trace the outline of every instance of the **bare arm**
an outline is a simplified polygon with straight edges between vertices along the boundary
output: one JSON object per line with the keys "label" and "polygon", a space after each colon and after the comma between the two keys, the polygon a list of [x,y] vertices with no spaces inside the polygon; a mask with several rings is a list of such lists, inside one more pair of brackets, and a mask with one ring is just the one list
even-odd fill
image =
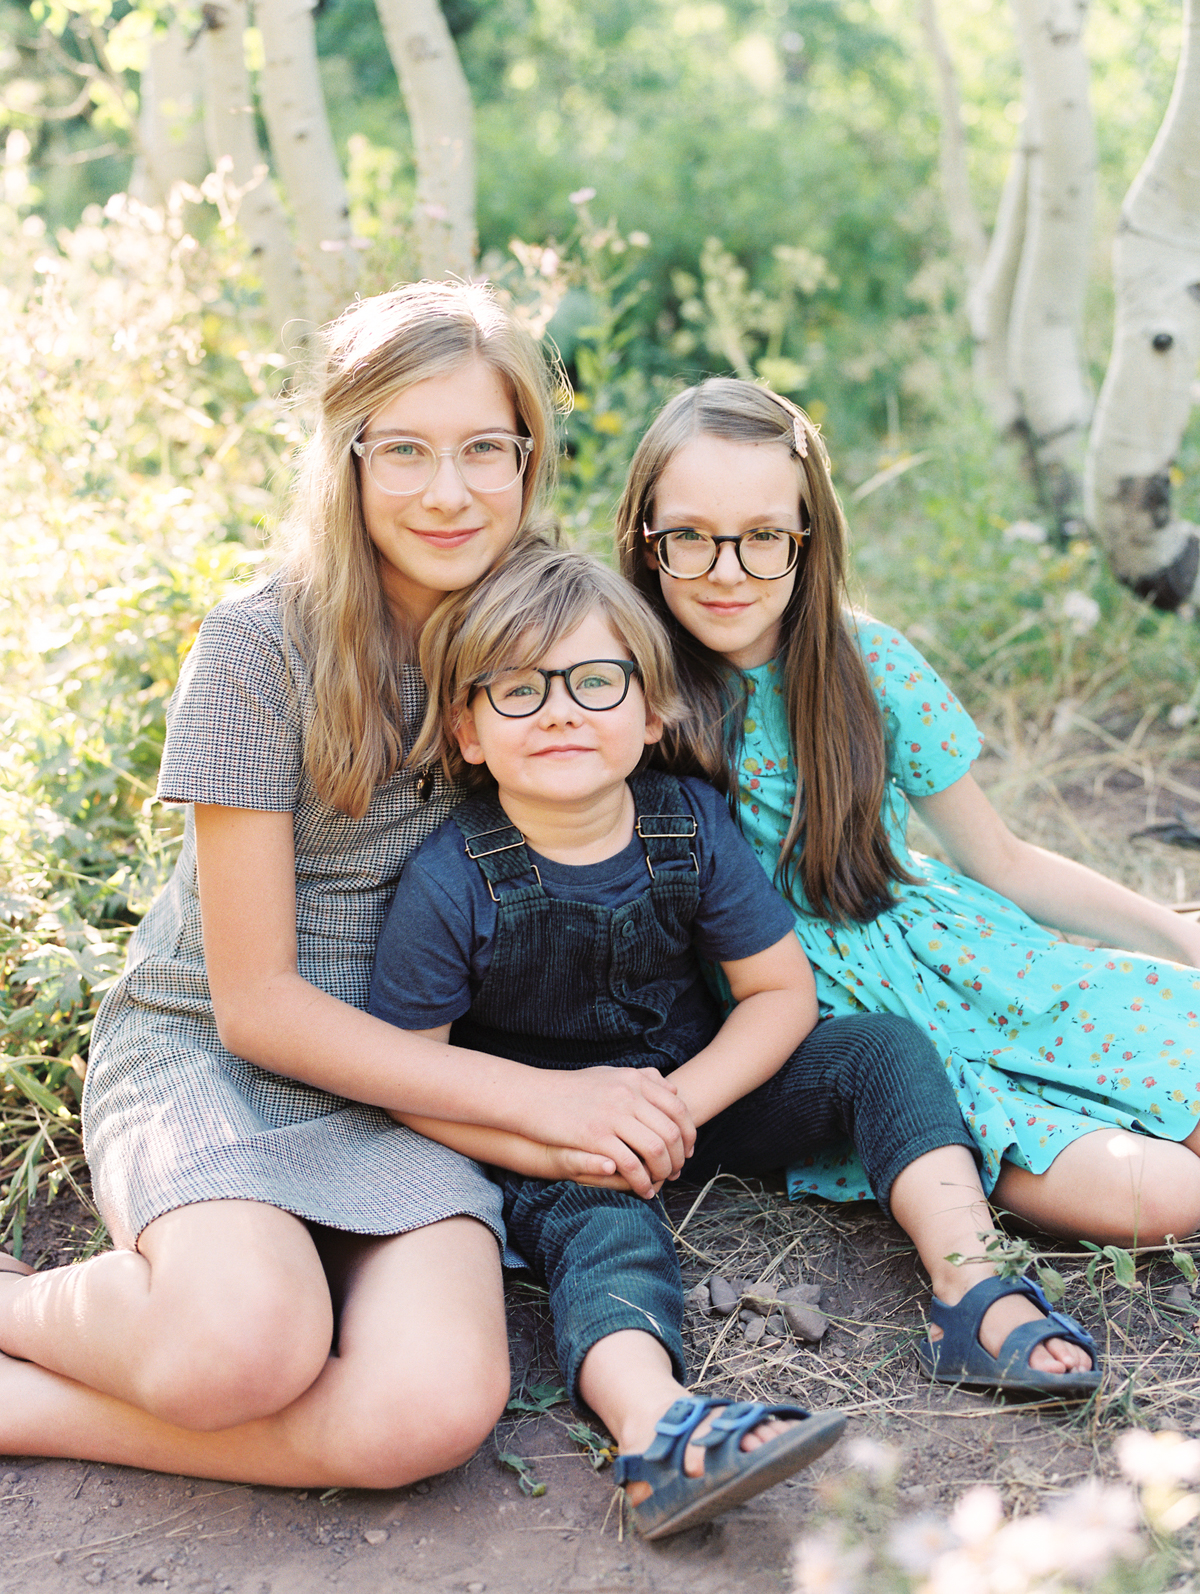
{"label": "bare arm", "polygon": [[317,989],[302,978],[297,969],[295,862],[291,814],[196,804],[197,861],[206,965],[218,1032],[229,1050],[267,1069],[358,1101],[462,1123],[481,1123],[556,1146],[573,1145],[612,1164],[640,1194],[681,1167],[695,1140],[689,1110],[671,1083],[652,1070],[596,1069],[550,1072],[409,1035]]}
{"label": "bare arm", "polygon": [[[468,1157],[530,1177],[548,1180],[590,1178],[601,1179],[615,1175],[615,1164],[610,1160],[566,1147],[557,1147],[537,1142],[525,1135],[477,1124],[452,1122],[410,1113],[391,1111],[390,1116],[421,1134]],[[448,1042],[451,1025],[426,1030],[402,1032],[442,1042]]]}
{"label": "bare arm", "polygon": [[1015,903],[1038,922],[1092,940],[1101,945],[1137,951],[1200,967],[1200,927],[1086,867],[1015,837],[970,774],[938,794],[910,799],[918,814],[936,836],[957,869]]}
{"label": "bare arm", "polygon": [[736,1004],[710,1043],[669,1076],[687,1104],[694,1122],[699,1126],[773,1076],[817,1023],[818,1011],[814,979],[808,960],[791,930],[781,941],[752,957],[721,963]]}

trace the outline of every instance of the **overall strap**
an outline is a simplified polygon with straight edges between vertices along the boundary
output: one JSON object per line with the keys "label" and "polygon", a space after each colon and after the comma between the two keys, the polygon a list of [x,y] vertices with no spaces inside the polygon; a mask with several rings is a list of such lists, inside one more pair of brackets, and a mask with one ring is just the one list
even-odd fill
{"label": "overall strap", "polygon": [[543,895],[540,874],[529,855],[522,832],[513,825],[495,797],[487,793],[469,798],[453,811],[451,816],[463,835],[466,853],[478,866],[484,877],[493,901],[500,902],[496,887],[520,881],[513,889]]}
{"label": "overall strap", "polygon": [[698,828],[695,816],[687,805],[679,782],[675,777],[660,771],[648,769],[631,775],[629,782],[636,806],[635,831],[645,847],[650,877],[654,879],[656,864],[686,863],[695,874],[700,873],[695,849]]}

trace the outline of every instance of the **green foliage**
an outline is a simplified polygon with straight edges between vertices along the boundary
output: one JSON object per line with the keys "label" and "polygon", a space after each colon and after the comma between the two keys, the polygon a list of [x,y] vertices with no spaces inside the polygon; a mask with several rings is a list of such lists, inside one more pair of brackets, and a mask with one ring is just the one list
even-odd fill
{"label": "green foliage", "polygon": [[0,1041],[5,1059],[0,1070],[0,1230],[19,1228],[23,1204],[40,1174],[59,1167],[50,1134],[72,1126],[95,1004],[123,965],[125,941],[172,866],[179,819],[152,804],[167,699],[200,617],[262,558],[257,527],[274,516],[276,475],[294,433],[268,383],[272,363],[259,355],[253,323],[240,324],[248,298],[237,258],[202,252],[178,219],[117,199],[100,215],[50,241],[39,216],[0,206],[0,240],[8,270],[0,298],[0,342],[6,378],[0,393],[0,428],[4,434],[6,558],[0,570],[0,764]]}

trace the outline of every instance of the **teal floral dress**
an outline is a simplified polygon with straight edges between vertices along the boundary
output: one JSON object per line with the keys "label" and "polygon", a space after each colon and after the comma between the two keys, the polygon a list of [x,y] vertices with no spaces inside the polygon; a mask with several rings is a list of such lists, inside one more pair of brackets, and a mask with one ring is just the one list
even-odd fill
{"label": "teal floral dress", "polygon": [[[1179,1142],[1196,1126],[1200,1104],[1200,970],[1107,948],[1093,951],[1060,940],[1007,900],[949,867],[906,847],[907,798],[939,792],[969,772],[982,738],[958,700],[906,640],[889,628],[859,615],[858,638],[885,721],[890,779],[883,814],[893,849],[918,883],[895,886],[895,906],[870,923],[835,926],[801,911],[795,930],[814,968],[822,1017],[881,1010],[907,1015],[928,1030],[953,1082],[966,1123],[983,1156],[982,1181],[990,1191],[1003,1158],[1041,1174],[1066,1144],[1101,1127],[1118,1126]],[[741,824],[764,867],[772,876],[793,806],[794,776],[779,667],[773,662],[750,671],[739,792]],[[787,1171],[792,1197],[813,1193],[840,1201],[871,1198],[858,1158],[849,1147],[798,1162]]]}

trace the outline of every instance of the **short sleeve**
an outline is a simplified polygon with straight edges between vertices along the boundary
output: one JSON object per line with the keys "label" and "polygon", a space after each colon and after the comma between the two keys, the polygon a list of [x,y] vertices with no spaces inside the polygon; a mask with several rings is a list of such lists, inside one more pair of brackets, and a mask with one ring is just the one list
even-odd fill
{"label": "short sleeve", "polygon": [[167,735],[158,786],[159,799],[165,802],[195,802],[280,812],[295,811],[302,776],[303,756],[302,714],[297,682],[288,677],[281,626],[275,605],[264,593],[219,604],[206,618],[184,664],[167,712]]}
{"label": "short sleeve", "polygon": [[688,776],[680,782],[687,799],[696,814],[702,842],[701,896],[693,933],[694,946],[701,957],[714,962],[729,962],[758,954],[782,940],[793,927],[794,915],[765,875],[751,847],[732,819],[724,798],[704,782]]}
{"label": "short sleeve", "polygon": [[857,617],[858,640],[871,682],[884,717],[890,776],[908,796],[923,796],[944,790],[968,773],[982,748],[983,739],[968,713],[932,667],[902,635],[861,615]]}
{"label": "short sleeve", "polygon": [[[377,944],[367,1011],[403,1029],[423,1030],[454,1022],[468,1011],[474,994],[490,964],[495,936],[495,906],[461,865],[463,853],[460,831],[448,821],[416,851],[404,868]],[[473,875],[483,878],[472,864]]]}

